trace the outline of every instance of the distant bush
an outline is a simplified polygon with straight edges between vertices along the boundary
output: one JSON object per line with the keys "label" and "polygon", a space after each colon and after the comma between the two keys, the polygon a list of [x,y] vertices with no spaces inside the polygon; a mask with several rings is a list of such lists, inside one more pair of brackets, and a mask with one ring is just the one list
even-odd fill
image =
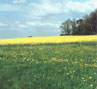
{"label": "distant bush", "polygon": [[31,37],[33,36],[29,36],[27,37]]}

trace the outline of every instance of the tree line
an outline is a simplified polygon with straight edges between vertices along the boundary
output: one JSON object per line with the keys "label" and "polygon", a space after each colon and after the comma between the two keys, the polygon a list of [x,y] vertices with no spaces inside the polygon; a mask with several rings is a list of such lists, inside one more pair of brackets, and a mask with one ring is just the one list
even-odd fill
{"label": "tree line", "polygon": [[83,18],[75,20],[76,19],[70,20],[72,19],[67,19],[66,21],[62,23],[60,27],[61,29],[61,35],[60,33],[61,37],[63,35],[92,35],[97,34],[97,8],[96,10],[92,12],[88,15],[85,15]]}

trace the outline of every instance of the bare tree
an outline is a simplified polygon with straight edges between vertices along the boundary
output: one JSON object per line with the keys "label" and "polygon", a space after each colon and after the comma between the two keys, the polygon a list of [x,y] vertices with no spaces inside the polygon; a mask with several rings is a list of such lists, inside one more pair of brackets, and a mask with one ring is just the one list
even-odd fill
{"label": "bare tree", "polygon": [[67,20],[63,23],[62,24],[60,27],[61,29],[61,34],[65,34],[70,35],[72,30],[72,21],[69,19]]}

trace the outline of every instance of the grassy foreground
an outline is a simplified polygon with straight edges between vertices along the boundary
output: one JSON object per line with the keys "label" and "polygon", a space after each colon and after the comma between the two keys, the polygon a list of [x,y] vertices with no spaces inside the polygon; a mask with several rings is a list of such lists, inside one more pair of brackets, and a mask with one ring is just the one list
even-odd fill
{"label": "grassy foreground", "polygon": [[95,41],[93,42],[77,43],[57,44],[41,44],[33,45],[29,44],[15,45],[0,45],[0,89],[97,89],[97,54],[96,56],[97,50],[97,45],[96,47],[97,42]]}

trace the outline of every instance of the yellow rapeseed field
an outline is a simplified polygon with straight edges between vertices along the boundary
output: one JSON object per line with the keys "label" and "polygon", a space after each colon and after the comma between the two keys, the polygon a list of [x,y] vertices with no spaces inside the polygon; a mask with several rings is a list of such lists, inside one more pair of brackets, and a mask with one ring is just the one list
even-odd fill
{"label": "yellow rapeseed field", "polygon": [[13,44],[35,44],[48,43],[65,43],[78,42],[94,41],[97,41],[97,35],[86,35],[84,36],[58,36],[44,37],[31,37],[23,38],[9,39],[1,39],[0,41],[0,45]]}

